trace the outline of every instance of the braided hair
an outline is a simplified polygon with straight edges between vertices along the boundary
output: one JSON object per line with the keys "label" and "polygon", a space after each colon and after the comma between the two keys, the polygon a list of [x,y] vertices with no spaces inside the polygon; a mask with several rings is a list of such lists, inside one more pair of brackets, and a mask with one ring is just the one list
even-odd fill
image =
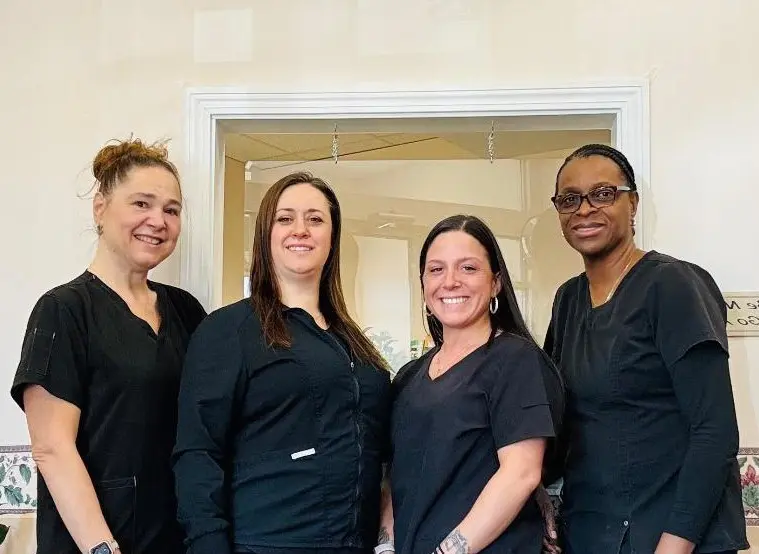
{"label": "braided hair", "polygon": [[637,191],[635,180],[634,171],[626,156],[618,150],[610,146],[599,144],[588,144],[579,148],[570,154],[565,160],[557,173],[556,182],[556,192],[558,192],[558,183],[561,173],[567,164],[576,159],[581,159],[588,158],[592,156],[601,156],[607,158],[616,164],[628,185],[632,191]]}

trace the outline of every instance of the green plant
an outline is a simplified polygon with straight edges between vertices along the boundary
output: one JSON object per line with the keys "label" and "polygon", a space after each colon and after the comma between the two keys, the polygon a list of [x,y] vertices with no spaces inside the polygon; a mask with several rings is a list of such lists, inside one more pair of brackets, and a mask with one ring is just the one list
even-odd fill
{"label": "green plant", "polygon": [[397,342],[387,331],[382,331],[378,333],[372,331],[372,327],[367,327],[362,331],[368,337],[391,368],[393,374],[408,361],[408,355],[400,351],[396,350],[395,346]]}
{"label": "green plant", "polygon": [[8,533],[9,529],[8,525],[0,524],[0,545],[2,545]]}

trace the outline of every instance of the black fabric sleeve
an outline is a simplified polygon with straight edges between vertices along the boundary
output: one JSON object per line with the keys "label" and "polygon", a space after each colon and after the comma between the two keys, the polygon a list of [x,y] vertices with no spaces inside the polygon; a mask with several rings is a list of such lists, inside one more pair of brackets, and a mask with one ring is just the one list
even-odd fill
{"label": "black fabric sleeve", "polygon": [[71,403],[81,409],[86,402],[87,364],[87,334],[82,322],[75,317],[70,308],[52,294],[46,294],[38,300],[30,316],[23,342],[20,360],[11,389],[11,395],[15,402],[23,409],[23,392],[27,385],[40,385],[52,395]]}
{"label": "black fabric sleeve", "polygon": [[497,357],[491,357],[487,362],[492,363],[497,361],[488,398],[489,413],[495,444],[498,449],[517,442],[533,438],[550,438],[554,436],[554,427],[544,378],[545,366],[548,362],[544,355],[534,346],[524,343],[515,348],[505,349],[497,353]]}
{"label": "black fabric sleeve", "polygon": [[739,444],[739,434],[728,364],[728,355],[719,343],[711,341],[699,345],[689,350],[669,368],[680,408],[690,424],[690,435],[689,446],[679,475],[675,499],[666,528],[667,533],[679,536],[697,544],[705,532],[724,491],[726,481],[737,456]]}
{"label": "black fabric sleeve", "polygon": [[551,357],[554,362],[558,362],[554,356],[554,346],[555,342],[554,331],[554,327],[553,316],[546,331],[544,339],[543,348],[546,353]]}
{"label": "black fabric sleeve", "polygon": [[648,308],[656,344],[666,366],[671,367],[693,347],[702,342],[714,341],[728,353],[726,325],[726,305],[719,289],[710,275],[705,271],[697,266],[681,262],[671,262],[660,265],[653,276],[654,292],[648,299]]}
{"label": "black fabric sleeve", "polygon": [[569,433],[566,419],[564,415],[566,401],[564,384],[559,369],[559,358],[556,338],[554,333],[555,325],[554,320],[557,316],[559,293],[557,293],[551,319],[544,340],[544,350],[556,367],[560,398],[560,402],[552,401],[552,411],[556,435],[554,439],[548,441],[544,458],[543,482],[545,486],[551,485],[563,477],[569,446]]}
{"label": "black fabric sleeve", "polygon": [[681,411],[690,424],[689,447],[679,475],[676,497],[666,529],[670,533],[697,543],[705,531],[723,492],[730,465],[734,461],[738,448],[738,430],[729,372],[726,324],[726,307],[720,291],[711,276],[700,267],[683,262],[669,262],[658,267],[653,277],[655,294],[648,299],[655,341],[664,362],[671,374],[674,389]]}
{"label": "black fabric sleeve", "polygon": [[231,554],[229,501],[225,484],[230,438],[235,408],[239,403],[244,385],[244,363],[237,329],[213,315],[205,319],[191,339],[185,359],[179,397],[177,440],[172,458],[178,504],[178,519],[185,531],[189,554]]}

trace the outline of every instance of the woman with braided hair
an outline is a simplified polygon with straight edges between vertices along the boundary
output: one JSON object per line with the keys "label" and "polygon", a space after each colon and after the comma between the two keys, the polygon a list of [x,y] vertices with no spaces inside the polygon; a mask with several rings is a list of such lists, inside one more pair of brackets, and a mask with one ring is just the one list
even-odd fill
{"label": "woman with braided hair", "polygon": [[556,293],[545,348],[559,367],[566,385],[567,402],[562,441],[566,446],[566,457],[557,459],[564,476],[562,516],[564,546],[566,554],[650,554],[733,553],[748,547],[737,463],[738,429],[729,372],[725,303],[712,275],[698,266],[654,251],[642,252],[633,242],[638,196],[633,169],[623,153],[606,145],[590,144],[572,153],[558,172],[554,202],[565,239],[582,257],[586,271],[563,284]]}

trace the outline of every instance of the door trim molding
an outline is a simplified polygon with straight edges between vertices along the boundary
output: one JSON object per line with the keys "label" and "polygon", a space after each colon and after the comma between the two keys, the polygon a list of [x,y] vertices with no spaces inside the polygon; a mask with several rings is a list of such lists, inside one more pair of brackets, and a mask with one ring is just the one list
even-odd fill
{"label": "door trim molding", "polygon": [[[609,114],[613,116],[612,138],[614,145],[625,153],[636,171],[639,191],[648,189],[650,167],[648,81],[582,86],[477,90],[267,93],[245,88],[191,88],[186,90],[184,111],[185,131],[183,189],[187,202],[187,224],[180,242],[180,286],[193,294],[209,310],[219,307],[221,296],[223,189],[223,124],[243,120],[380,119],[474,117],[508,117],[512,116]],[[647,212],[645,200],[649,195],[644,193],[639,211],[637,240],[644,248],[648,245],[651,233],[645,217]]]}

